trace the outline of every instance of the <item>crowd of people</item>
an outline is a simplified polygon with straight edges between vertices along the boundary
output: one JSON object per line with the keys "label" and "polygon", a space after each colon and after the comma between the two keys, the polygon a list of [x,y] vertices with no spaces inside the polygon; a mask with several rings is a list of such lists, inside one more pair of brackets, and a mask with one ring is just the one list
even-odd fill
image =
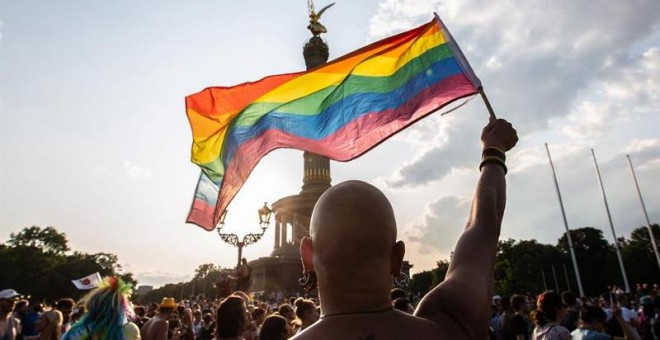
{"label": "crowd of people", "polygon": [[492,300],[491,339],[502,340],[523,340],[536,339],[565,340],[569,339],[578,340],[634,339],[653,340],[660,339],[660,291],[657,285],[640,285],[634,293],[626,293],[616,288],[595,298],[578,298],[574,293],[567,291],[561,293],[548,291],[538,295],[537,299],[531,299],[528,295],[516,294],[508,298],[495,295]]}
{"label": "crowd of people", "polygon": [[[41,302],[22,299],[19,293],[11,289],[0,291],[0,303],[3,315],[0,322],[0,340],[148,339],[179,340],[205,340],[220,339],[271,340],[288,339],[315,324],[322,314],[318,297],[307,298],[274,293],[256,298],[241,291],[236,291],[224,298],[209,300],[201,296],[194,299],[177,301],[169,297],[148,305],[132,305],[130,301],[130,286],[115,277],[107,277],[101,285],[77,303],[71,298],[60,299],[51,306],[44,306]],[[494,340],[552,340],[625,339],[660,340],[660,290],[657,285],[638,285],[636,292],[631,294],[615,289],[596,298],[579,298],[570,291],[561,292],[548,291],[533,299],[529,295],[515,294],[509,298],[496,295],[492,298],[489,337]],[[416,307],[405,290],[394,287],[390,292],[391,307],[398,313],[414,314]],[[274,301],[273,296],[281,297]]]}
{"label": "crowd of people", "polygon": [[392,289],[392,282],[400,276],[406,245],[397,239],[396,221],[390,202],[380,190],[365,182],[351,181],[337,184],[322,194],[314,208],[310,224],[310,237],[302,238],[300,252],[304,273],[299,283],[308,291],[318,291],[318,298],[290,297],[273,302],[255,299],[246,293],[249,280],[242,281],[244,285],[224,298],[215,300],[179,301],[169,297],[148,306],[131,306],[130,287],[115,277],[106,278],[78,304],[63,298],[47,310],[17,299],[21,295],[10,289],[0,292],[0,340],[14,340],[19,338],[76,340],[81,339],[186,339],[287,339],[293,336],[296,340],[353,339],[513,339],[520,340],[609,339],[613,336],[626,339],[658,339],[658,288],[647,289],[642,296],[632,296],[616,291],[596,299],[578,299],[571,293],[544,292],[535,299],[525,295],[515,295],[509,298],[498,297],[494,291],[494,262],[506,200],[506,154],[518,141],[516,130],[505,120],[492,118],[482,131],[481,140],[483,148],[480,175],[465,228],[457,243],[444,280],[419,300],[411,300],[404,290]]}

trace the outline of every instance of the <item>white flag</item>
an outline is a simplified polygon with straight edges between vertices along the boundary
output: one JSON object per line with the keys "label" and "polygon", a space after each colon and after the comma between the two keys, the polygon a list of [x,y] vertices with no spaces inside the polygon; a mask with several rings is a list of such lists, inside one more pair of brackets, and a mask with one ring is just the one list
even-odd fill
{"label": "white flag", "polygon": [[72,280],[72,282],[76,287],[77,289],[82,290],[87,290],[92,289],[98,287],[101,281],[101,277],[98,271],[97,273],[94,273],[77,280]]}

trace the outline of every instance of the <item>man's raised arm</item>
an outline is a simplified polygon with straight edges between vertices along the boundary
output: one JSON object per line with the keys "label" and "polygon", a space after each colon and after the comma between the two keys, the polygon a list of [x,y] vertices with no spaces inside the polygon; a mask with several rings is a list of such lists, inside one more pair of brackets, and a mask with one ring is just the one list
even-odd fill
{"label": "man's raised arm", "polygon": [[502,119],[493,120],[483,129],[481,138],[484,149],[481,166],[481,174],[473,198],[470,215],[464,232],[458,241],[444,282],[436,287],[424,297],[415,313],[418,316],[438,321],[446,328],[453,329],[464,334],[466,338],[484,339],[489,325],[490,304],[494,283],[494,264],[498,238],[506,200],[506,170],[504,153],[512,148],[518,141],[517,135],[511,124]]}

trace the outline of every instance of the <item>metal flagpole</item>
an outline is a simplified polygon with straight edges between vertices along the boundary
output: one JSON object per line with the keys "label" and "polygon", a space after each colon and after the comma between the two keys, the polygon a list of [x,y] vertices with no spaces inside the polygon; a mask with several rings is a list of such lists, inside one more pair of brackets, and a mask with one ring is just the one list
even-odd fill
{"label": "metal flagpole", "polygon": [[637,191],[641,204],[644,215],[647,223],[647,227],[655,256],[658,263],[660,269],[660,256],[656,242],[653,232],[651,223],[644,203],[638,183],[634,169],[629,155],[626,156],[628,160],[633,177]]}
{"label": "metal flagpole", "polygon": [[554,280],[556,292],[560,292],[559,285],[558,287],[558,282],[554,265],[551,266]]}
{"label": "metal flagpole", "polygon": [[541,271],[543,283],[544,289],[544,291],[547,291],[547,284],[543,268]]}
{"label": "metal flagpole", "polygon": [[566,265],[564,264],[562,264],[564,273],[565,279],[567,286],[567,290],[570,291],[571,291],[571,288],[570,283],[567,272]]}
{"label": "metal flagpole", "polygon": [[597,174],[598,180],[600,184],[602,194],[604,201],[608,219],[611,229],[612,234],[614,239],[614,243],[617,256],[624,282],[626,293],[630,293],[631,292],[628,280],[620,250],[619,244],[616,235],[607,200],[599,168],[593,148],[591,150]]}
{"label": "metal flagpole", "polygon": [[575,273],[579,291],[580,297],[585,297],[584,293],[581,278],[573,244],[565,213],[560,191],[553,163],[552,161],[547,143],[545,143],[545,146],[551,167],[558,197],[566,232],[567,239]]}

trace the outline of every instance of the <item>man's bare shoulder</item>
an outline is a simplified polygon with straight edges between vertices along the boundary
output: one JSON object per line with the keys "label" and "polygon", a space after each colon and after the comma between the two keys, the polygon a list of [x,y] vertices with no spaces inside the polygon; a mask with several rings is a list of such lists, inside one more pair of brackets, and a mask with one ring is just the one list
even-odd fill
{"label": "man's bare shoulder", "polygon": [[458,339],[454,329],[445,329],[441,323],[434,320],[424,319],[395,310],[382,314],[370,314],[348,315],[335,317],[331,316],[323,318],[313,325],[293,338],[297,340],[316,339],[361,339],[365,340],[398,339]]}
{"label": "man's bare shoulder", "polygon": [[165,327],[165,330],[168,326],[168,321],[164,319],[158,317],[154,317],[146,322],[141,328],[140,331],[141,337],[144,339],[156,339],[160,331],[162,331],[162,328]]}

